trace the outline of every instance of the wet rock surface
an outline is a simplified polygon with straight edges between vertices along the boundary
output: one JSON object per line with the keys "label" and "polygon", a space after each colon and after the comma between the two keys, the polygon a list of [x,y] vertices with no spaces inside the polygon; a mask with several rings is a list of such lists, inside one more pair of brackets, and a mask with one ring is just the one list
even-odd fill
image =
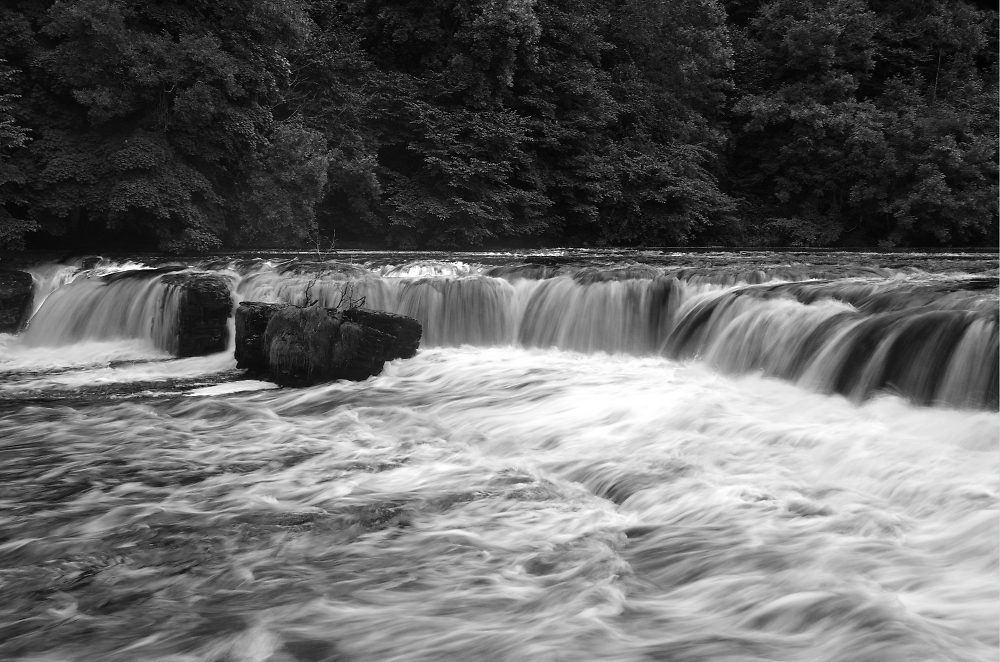
{"label": "wet rock surface", "polygon": [[27,320],[33,298],[33,287],[31,274],[23,271],[3,270],[0,273],[0,333],[15,333],[19,331]]}
{"label": "wet rock surface", "polygon": [[180,357],[201,356],[223,351],[227,348],[229,335],[228,320],[232,313],[232,300],[228,282],[224,277],[214,274],[168,273],[162,279],[168,286],[182,288],[182,294],[179,305],[177,328],[178,337],[176,355]]}
{"label": "wet rock surface", "polygon": [[241,302],[235,313],[235,332],[236,336],[235,353],[238,368],[246,370],[250,373],[262,375],[267,372],[267,355],[264,343],[264,335],[269,320],[272,315],[280,306],[279,304],[256,302]]}
{"label": "wet rock surface", "polygon": [[383,339],[385,352],[392,357],[385,360],[392,360],[396,358],[410,358],[416,353],[422,334],[421,324],[411,317],[358,308],[344,310],[342,314],[344,320],[381,333],[388,337]]}
{"label": "wet rock surface", "polygon": [[254,375],[260,375],[282,385],[299,386],[343,379],[359,381],[380,373],[386,361],[411,357],[416,353],[422,329],[415,319],[388,313],[358,309],[339,310],[317,306],[300,307],[288,304],[273,304],[257,302],[243,302],[236,312],[236,365]]}

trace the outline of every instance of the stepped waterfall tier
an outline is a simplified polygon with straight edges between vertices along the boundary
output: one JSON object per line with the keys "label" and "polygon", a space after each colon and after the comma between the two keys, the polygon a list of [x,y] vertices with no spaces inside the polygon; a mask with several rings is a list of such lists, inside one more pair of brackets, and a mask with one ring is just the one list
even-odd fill
{"label": "stepped waterfall tier", "polygon": [[[214,661],[663,660],[705,661],[998,660],[1000,497],[998,493],[998,269],[996,254],[755,253],[565,250],[510,253],[338,253],[84,259],[13,266],[31,277],[31,297],[18,293],[19,319],[0,340],[0,660]],[[304,311],[315,327],[395,333],[406,350],[386,349],[384,368],[323,384],[278,388],[236,345],[239,310]],[[298,327],[285,319],[266,337],[281,347],[294,345]]]}

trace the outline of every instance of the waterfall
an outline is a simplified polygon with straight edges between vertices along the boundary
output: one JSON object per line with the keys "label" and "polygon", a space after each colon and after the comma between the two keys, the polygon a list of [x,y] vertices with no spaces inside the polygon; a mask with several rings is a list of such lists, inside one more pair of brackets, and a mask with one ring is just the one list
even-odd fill
{"label": "waterfall", "polygon": [[761,373],[823,392],[838,393],[859,401],[883,391],[897,393],[919,404],[996,409],[997,403],[997,331],[995,281],[975,279],[917,283],[888,279],[886,270],[872,274],[880,280],[818,280],[774,283],[762,270],[713,278],[701,273],[676,272],[690,280],[653,274],[651,268],[561,271],[541,265],[496,266],[477,276],[410,276],[448,272],[437,262],[424,269],[411,265],[382,270],[383,276],[329,267],[318,273],[261,270],[245,278],[238,289],[243,299],[304,303],[308,297],[330,307],[339,303],[347,290],[368,308],[412,316],[424,326],[423,346],[492,346],[509,344],[574,351],[656,355],[682,360],[702,359],[727,374]]}
{"label": "waterfall", "polygon": [[[821,274],[828,278],[804,280],[809,274],[799,271],[784,274],[799,280],[776,280],[777,275],[760,270],[713,274],[698,270],[672,270],[639,264],[612,267],[518,264],[487,267],[433,260],[376,266],[335,262],[245,260],[202,263],[196,268],[223,271],[233,277],[236,300],[321,304],[328,307],[355,305],[414,317],[423,325],[423,347],[515,346],[704,361],[723,373],[738,375],[757,373],[860,401],[880,392],[892,392],[921,405],[998,408],[998,334],[996,277],[934,276],[877,270],[854,270],[843,279],[832,269]],[[36,292],[43,300],[22,337],[28,346],[58,346],[86,340],[139,339],[160,350],[174,350],[178,292],[161,282],[162,270],[108,272],[107,267],[82,272],[47,266],[36,270]]]}
{"label": "waterfall", "polygon": [[139,340],[156,349],[171,352],[176,349],[177,337],[176,331],[179,289],[160,282],[164,272],[157,270],[130,270],[102,275],[87,273],[77,277],[51,292],[31,318],[26,329],[21,335],[21,342],[28,347],[58,347],[86,341]]}
{"label": "waterfall", "polygon": [[954,406],[997,407],[997,320],[971,310],[936,310],[929,306],[865,315],[849,305],[826,298],[808,306],[789,299],[760,300],[729,292],[692,303],[681,315],[681,321],[667,343],[667,355],[676,358],[703,357],[720,370],[732,374],[758,372],[796,382],[816,390],[839,393],[860,401],[884,389],[903,395],[920,404],[940,403]]}
{"label": "waterfall", "polygon": [[[998,583],[998,310],[994,257],[928,271],[837,266],[838,256],[823,255],[819,274],[784,256],[717,253],[718,270],[704,255],[669,254],[638,265],[606,252],[582,259],[532,251],[522,255],[354,255],[355,263],[248,256],[48,265],[31,268],[39,307],[20,335],[0,333],[0,660],[380,661],[655,660],[715,661],[998,660]],[[387,362],[378,376],[291,389],[248,378],[216,336],[236,300],[366,306],[417,317],[423,325],[423,347],[412,358]],[[212,351],[179,358],[193,337],[215,341]],[[22,314],[30,279],[17,275],[17,306]],[[912,268],[899,254],[869,260]]]}
{"label": "waterfall", "polygon": [[641,355],[657,352],[674,322],[674,312],[678,302],[683,296],[684,288],[676,279],[630,280],[582,283],[563,277],[540,281],[527,299],[518,337],[519,344],[536,347],[554,346],[564,349],[586,352],[600,351]]}
{"label": "waterfall", "polygon": [[50,294],[73,280],[79,272],[79,267],[75,265],[53,264],[42,264],[28,270],[33,280],[33,297],[31,315],[35,314]]}

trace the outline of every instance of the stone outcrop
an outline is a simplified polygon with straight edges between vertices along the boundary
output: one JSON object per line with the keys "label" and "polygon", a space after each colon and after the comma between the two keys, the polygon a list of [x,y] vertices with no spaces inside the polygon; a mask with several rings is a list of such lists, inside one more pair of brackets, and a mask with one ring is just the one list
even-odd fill
{"label": "stone outcrop", "polygon": [[228,280],[219,274],[182,272],[162,275],[162,283],[181,290],[177,314],[177,345],[174,354],[180,357],[200,356],[224,351],[228,345],[229,334],[228,321],[232,313],[232,300]]}
{"label": "stone outcrop", "polygon": [[22,271],[12,271],[2,270],[0,274],[0,333],[17,333],[24,325],[30,312],[33,299],[33,280],[29,273]]}
{"label": "stone outcrop", "polygon": [[271,316],[282,305],[278,304],[256,302],[240,302],[235,314],[235,357],[237,361],[237,367],[256,375],[262,375],[268,372],[267,351],[264,342],[264,334]]}
{"label": "stone outcrop", "polygon": [[342,315],[344,320],[381,333],[384,353],[388,358],[384,360],[393,360],[397,358],[410,358],[414,356],[418,348],[422,333],[422,327],[418,321],[410,317],[360,308],[343,310]]}
{"label": "stone outcrop", "polygon": [[302,386],[341,379],[362,380],[381,372],[386,361],[412,357],[416,352],[422,331],[420,323],[411,318],[382,312],[359,309],[336,310],[316,306],[302,307],[286,304],[243,302],[236,311],[236,356],[238,367],[284,385]]}

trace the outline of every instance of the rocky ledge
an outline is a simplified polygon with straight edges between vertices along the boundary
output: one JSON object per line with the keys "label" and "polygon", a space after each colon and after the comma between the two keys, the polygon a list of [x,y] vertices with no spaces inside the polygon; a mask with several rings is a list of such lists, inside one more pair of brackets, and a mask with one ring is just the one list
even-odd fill
{"label": "rocky ledge", "polygon": [[243,302],[236,311],[236,357],[238,367],[282,385],[301,386],[342,379],[359,381],[380,373],[386,361],[415,356],[422,330],[418,321],[408,317],[357,308],[341,310],[316,306],[301,307],[288,304]]}
{"label": "rocky ledge", "polygon": [[182,272],[163,274],[161,281],[168,286],[181,289],[177,322],[177,346],[172,352],[178,357],[202,356],[223,351],[227,348],[229,335],[228,321],[232,313],[232,300],[228,280],[219,274]]}
{"label": "rocky ledge", "polygon": [[30,274],[23,271],[16,271],[0,270],[0,333],[17,333],[25,323],[30,312],[33,299],[33,282]]}

